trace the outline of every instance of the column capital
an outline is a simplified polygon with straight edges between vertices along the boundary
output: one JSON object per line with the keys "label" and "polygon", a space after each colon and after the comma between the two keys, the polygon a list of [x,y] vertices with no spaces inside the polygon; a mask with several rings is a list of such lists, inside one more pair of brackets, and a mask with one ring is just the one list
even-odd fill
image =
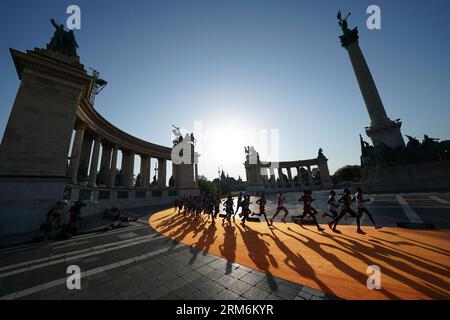
{"label": "column capital", "polygon": [[75,126],[74,125],[75,130],[83,130],[85,129],[87,125],[86,122],[82,121],[76,121]]}

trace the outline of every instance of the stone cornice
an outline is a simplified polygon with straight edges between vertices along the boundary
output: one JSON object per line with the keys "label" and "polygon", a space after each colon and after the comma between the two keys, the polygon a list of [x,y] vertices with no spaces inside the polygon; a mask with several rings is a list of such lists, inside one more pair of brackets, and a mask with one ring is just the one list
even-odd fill
{"label": "stone cornice", "polygon": [[53,80],[68,83],[82,88],[84,97],[88,97],[93,87],[93,78],[87,74],[82,65],[70,64],[45,55],[43,49],[35,49],[35,51],[28,51],[24,53],[14,49],[10,49],[10,51],[20,80],[26,70],[33,71],[37,71],[39,74],[47,76]]}
{"label": "stone cornice", "polygon": [[109,122],[104,118],[93,108],[88,99],[83,99],[77,111],[77,115],[81,121],[86,123],[90,131],[103,137],[103,141],[104,141],[112,145],[118,145],[120,149],[136,152],[136,154],[169,160],[171,159],[171,148],[151,143],[133,136],[121,130]]}

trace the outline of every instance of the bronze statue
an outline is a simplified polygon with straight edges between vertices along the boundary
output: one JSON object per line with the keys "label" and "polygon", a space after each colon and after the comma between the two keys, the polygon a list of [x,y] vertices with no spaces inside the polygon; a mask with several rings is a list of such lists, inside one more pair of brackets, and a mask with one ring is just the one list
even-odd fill
{"label": "bronze statue", "polygon": [[359,38],[357,26],[353,29],[349,29],[348,26],[347,20],[351,13],[348,13],[345,18],[342,18],[342,15],[340,11],[337,13],[338,24],[341,28],[343,35],[340,36],[341,44],[344,48],[347,48],[351,43],[356,42],[357,42]]}
{"label": "bronze statue", "polygon": [[54,19],[50,19],[51,23],[55,28],[55,32],[50,42],[46,48],[63,53],[69,56],[77,56],[76,50],[78,46],[77,42],[76,42],[73,30],[67,31],[64,30],[64,25],[62,24],[58,25]]}

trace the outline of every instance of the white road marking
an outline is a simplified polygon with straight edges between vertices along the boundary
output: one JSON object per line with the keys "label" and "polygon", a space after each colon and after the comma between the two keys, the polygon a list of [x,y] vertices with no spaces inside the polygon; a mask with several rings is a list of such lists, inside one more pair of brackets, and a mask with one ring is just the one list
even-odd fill
{"label": "white road marking", "polygon": [[[48,261],[43,263],[23,268],[0,274],[0,278],[2,278],[21,273],[41,268],[60,263],[71,261],[90,256],[96,255],[107,252],[120,249],[131,246],[160,239],[164,239],[159,235],[148,235],[140,238],[125,240],[121,242],[117,243],[103,245],[86,249],[75,251],[70,253],[71,257],[67,257],[68,253],[61,254],[61,259],[52,260],[55,256],[46,258],[38,259],[36,260]],[[23,265],[30,264],[30,260],[19,264],[4,267],[0,270],[10,269],[22,264]],[[106,248],[112,246],[112,248]],[[86,252],[91,251],[93,252]]]}
{"label": "white road marking", "polygon": [[409,205],[401,195],[396,195],[396,198],[399,203],[401,206],[405,214],[408,218],[411,223],[423,223],[422,219],[417,215],[417,214]]}
{"label": "white road marking", "polygon": [[80,242],[76,242],[70,243],[60,246],[55,247],[52,249],[57,250],[61,249],[75,246],[85,244],[90,242],[88,241],[82,241]]}
{"label": "white road marking", "polygon": [[83,239],[87,239],[104,236],[120,233],[128,231],[141,229],[148,228],[148,226],[135,226],[133,227],[129,227],[117,230],[110,231],[106,232],[103,231],[90,234],[75,236],[67,240],[57,241],[51,242],[47,244],[42,243],[32,244],[28,244],[11,247],[0,250],[0,255],[3,255],[22,251],[38,247],[50,246],[73,242]]}
{"label": "white road marking", "polygon": [[[139,261],[144,260],[163,253],[174,250],[181,246],[181,244],[177,244],[175,247],[159,249],[145,254],[130,258],[114,263],[100,267],[95,268],[81,273],[81,278],[94,275],[102,272],[120,267]],[[67,279],[65,277],[55,280],[26,289],[8,294],[4,296],[0,297],[0,300],[11,300],[20,298],[26,296],[60,285],[65,284]]]}
{"label": "white road marking", "polygon": [[440,198],[436,196],[429,196],[429,198],[438,202],[442,204],[449,204],[450,202],[450,201],[448,201],[444,199]]}

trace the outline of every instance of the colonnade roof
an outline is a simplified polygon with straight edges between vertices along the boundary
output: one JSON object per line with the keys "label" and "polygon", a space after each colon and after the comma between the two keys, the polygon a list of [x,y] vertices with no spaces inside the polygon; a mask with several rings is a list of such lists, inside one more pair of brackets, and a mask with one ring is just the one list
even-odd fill
{"label": "colonnade roof", "polygon": [[123,131],[112,124],[108,121],[98,112],[94,108],[87,98],[83,98],[77,111],[77,121],[82,122],[86,124],[86,130],[94,135],[97,135],[101,137],[103,142],[111,144],[112,146],[117,145],[120,150],[127,152],[133,152],[137,154],[154,158],[169,160],[171,159],[171,148],[164,146],[148,142],[133,136]]}

